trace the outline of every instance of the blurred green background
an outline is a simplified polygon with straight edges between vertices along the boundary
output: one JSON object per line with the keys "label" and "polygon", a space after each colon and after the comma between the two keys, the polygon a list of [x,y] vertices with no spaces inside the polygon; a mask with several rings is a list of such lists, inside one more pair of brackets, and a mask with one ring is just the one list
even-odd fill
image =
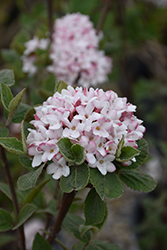
{"label": "blurred green background", "polygon": [[[83,1],[73,0],[40,1],[36,0],[1,0],[0,17],[0,69],[7,68],[13,69],[16,81],[16,83],[12,90],[15,95],[21,88],[27,87],[27,92],[24,103],[34,105],[43,102],[48,96],[53,93],[55,82],[55,77],[42,69],[48,61],[47,55],[42,55],[37,65],[41,70],[36,76],[30,77],[21,71],[22,65],[21,57],[25,48],[24,43],[31,39],[36,35],[40,38],[45,37],[49,29],[48,5],[50,1],[52,5],[50,16],[51,14],[52,21],[69,13],[79,12],[90,16],[90,20],[94,23],[94,27],[97,28],[105,12],[103,23],[101,28],[103,32],[103,38],[100,43],[100,49],[104,50],[106,55],[111,56],[113,66],[112,71],[108,78],[107,82],[96,87],[106,90],[111,89],[117,92],[121,97],[126,96],[129,102],[137,105],[137,116],[144,121],[144,125],[146,129],[145,137],[149,143],[150,155],[143,169],[158,180],[158,185],[155,191],[147,195],[143,195],[136,192],[130,200],[128,208],[131,212],[130,214],[125,212],[132,224],[130,227],[129,242],[131,241],[130,237],[135,237],[135,249],[131,242],[127,245],[125,238],[118,232],[118,242],[113,242],[121,245],[125,250],[167,250],[167,244],[167,143],[167,8],[160,8],[148,1],[140,0],[113,0],[109,1],[101,0],[87,0]],[[9,159],[13,175],[16,180],[23,171],[17,165],[15,156]],[[128,197],[133,194],[126,192],[126,199],[116,202],[116,206],[124,206],[124,202],[128,203]],[[10,206],[6,200],[2,193],[0,193],[0,202],[3,207]],[[10,132],[19,136],[18,130],[13,127]],[[1,170],[0,177],[0,181],[4,181],[4,174]],[[125,224],[128,222],[119,215],[120,221]],[[0,108],[1,122],[3,122],[3,117],[2,108]],[[109,4],[107,10],[105,11],[105,4]],[[112,235],[105,237],[112,240]]]}

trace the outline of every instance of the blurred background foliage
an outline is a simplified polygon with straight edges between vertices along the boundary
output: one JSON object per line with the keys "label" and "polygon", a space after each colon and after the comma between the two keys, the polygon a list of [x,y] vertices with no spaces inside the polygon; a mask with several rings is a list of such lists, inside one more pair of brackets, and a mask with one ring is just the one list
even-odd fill
{"label": "blurred background foliage", "polygon": [[[158,187],[154,193],[147,196],[143,196],[138,207],[135,211],[136,215],[136,233],[138,237],[139,246],[141,250],[163,250],[167,249],[167,243],[166,239],[167,229],[167,163],[167,64],[167,8],[159,8],[150,2],[142,0],[113,0],[109,1],[101,0],[82,1],[74,0],[52,0],[52,20],[59,18],[68,13],[80,12],[90,16],[90,20],[94,23],[94,27],[97,28],[102,17],[104,7],[106,2],[110,2],[104,17],[104,22],[101,28],[103,32],[103,38],[100,44],[100,49],[104,50],[106,54],[112,58],[113,68],[107,82],[102,85],[97,86],[105,90],[112,89],[117,92],[120,96],[126,96],[128,100],[137,106],[137,116],[143,120],[146,128],[145,136],[149,143],[150,151],[150,157],[147,161],[156,166],[153,169],[149,168],[150,173],[158,180]],[[48,96],[53,94],[56,79],[55,76],[46,72],[45,67],[48,63],[50,59],[47,53],[39,53],[39,59],[36,63],[41,70],[38,74],[32,77],[28,77],[22,70],[22,62],[21,57],[25,48],[24,43],[31,39],[36,35],[40,38],[47,37],[49,30],[48,5],[49,1],[45,0],[1,0],[0,17],[0,68],[13,68],[16,81],[15,86],[11,88],[15,95],[20,89],[27,88],[26,94],[24,102],[30,105],[34,105],[43,102]],[[16,158],[14,154],[10,160],[13,175],[16,180],[23,171],[16,163]],[[11,206],[1,192],[0,201],[4,207]],[[17,134],[19,132],[13,127],[11,133]],[[5,177],[1,170],[0,181]],[[1,110],[1,123],[3,120],[3,115]],[[156,162],[154,157],[159,160]]]}

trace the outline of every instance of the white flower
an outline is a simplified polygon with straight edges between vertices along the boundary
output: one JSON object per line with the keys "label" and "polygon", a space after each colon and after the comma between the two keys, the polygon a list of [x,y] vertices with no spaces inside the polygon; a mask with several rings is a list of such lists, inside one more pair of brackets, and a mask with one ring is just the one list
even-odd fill
{"label": "white flower", "polygon": [[[68,137],[74,144],[79,143],[84,149],[86,162],[90,168],[98,168],[101,174],[105,175],[109,172],[113,172],[116,169],[113,163],[118,147],[119,142],[124,134],[125,146],[137,147],[136,141],[142,138],[145,130],[141,120],[136,117],[132,112],[136,110],[136,106],[128,103],[126,98],[120,98],[112,91],[105,92],[101,89],[94,90],[93,88],[88,89],[79,87],[73,88],[72,86],[68,86],[66,90],[64,89],[59,93],[57,92],[40,106],[35,107],[36,113],[34,117],[34,120],[30,123],[34,125],[34,129],[29,129],[29,134],[27,138],[28,152],[33,158],[32,165],[34,167],[38,166],[43,162],[51,161],[47,169],[47,173],[53,174],[53,178],[58,179],[62,176],[68,176],[70,173],[70,165],[62,155],[57,144],[60,138]],[[135,159],[123,163],[125,166],[131,164]]]}

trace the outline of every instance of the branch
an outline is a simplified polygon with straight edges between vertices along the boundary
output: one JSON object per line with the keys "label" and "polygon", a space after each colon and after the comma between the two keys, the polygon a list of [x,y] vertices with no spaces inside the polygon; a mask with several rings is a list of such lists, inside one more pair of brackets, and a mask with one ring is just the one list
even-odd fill
{"label": "branch", "polygon": [[[6,177],[8,183],[12,198],[14,209],[17,218],[19,214],[19,208],[17,200],[17,196],[16,195],[15,190],[12,179],[10,172],[10,171],[6,156],[6,153],[3,147],[1,145],[0,148],[0,157],[2,161],[2,165],[3,165]],[[25,239],[23,226],[21,226],[18,228],[19,240],[19,246],[21,250],[25,250]]]}
{"label": "branch", "polygon": [[101,18],[100,18],[98,23],[97,26],[96,30],[96,34],[100,34],[99,33],[102,28],[104,23],[107,16],[108,10],[109,10],[109,6],[111,2],[111,0],[106,0],[104,4],[104,6],[102,12]]}
{"label": "branch", "polygon": [[50,41],[52,41],[53,26],[53,22],[52,18],[53,20],[52,7],[52,0],[47,0],[48,10],[48,17],[49,27],[50,37]]}
{"label": "branch", "polygon": [[57,216],[57,217],[54,224],[53,225],[50,231],[47,241],[51,244],[52,244],[56,236],[60,231],[61,229],[61,225],[71,205],[73,201],[75,195],[75,191],[70,192],[72,193],[64,193],[60,206]]}

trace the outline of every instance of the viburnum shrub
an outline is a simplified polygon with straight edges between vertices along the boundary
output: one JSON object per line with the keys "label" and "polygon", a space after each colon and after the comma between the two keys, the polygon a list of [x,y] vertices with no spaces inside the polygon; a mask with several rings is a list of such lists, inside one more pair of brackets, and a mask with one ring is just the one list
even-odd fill
{"label": "viburnum shrub", "polygon": [[[114,92],[110,90],[105,92],[101,89],[86,88],[69,86],[61,81],[56,86],[54,95],[50,97],[41,105],[32,108],[22,102],[25,89],[13,97],[10,86],[14,84],[14,78],[11,70],[0,70],[1,100],[5,112],[6,123],[0,125],[0,155],[8,184],[0,182],[0,189],[13,203],[15,217],[8,211],[0,208],[0,231],[18,230],[18,238],[20,250],[26,250],[23,225],[30,217],[41,213],[46,216],[46,223],[45,230],[41,236],[38,232],[33,242],[32,250],[37,250],[41,249],[50,250],[54,240],[64,248],[68,249],[56,238],[62,226],[75,235],[78,240],[77,244],[73,246],[73,250],[109,250],[121,250],[118,246],[107,242],[94,240],[96,234],[103,226],[107,218],[107,208],[106,199],[118,199],[123,193],[122,182],[132,189],[145,192],[150,192],[157,186],[153,178],[141,172],[139,168],[148,155],[148,144],[142,137],[145,130],[141,120],[134,115],[137,106],[128,103],[126,98],[121,98]],[[14,186],[5,150],[18,155],[20,164],[30,171],[19,177],[17,182],[18,190]],[[78,216],[68,212],[77,192],[85,188],[89,189],[84,204],[84,219]],[[21,123],[21,141],[14,137],[8,136],[8,128],[12,123]],[[62,199],[59,205],[55,201],[58,191]],[[48,213],[52,218],[48,221]],[[48,189],[52,191],[48,196]],[[53,178],[49,177],[51,173]]]}

